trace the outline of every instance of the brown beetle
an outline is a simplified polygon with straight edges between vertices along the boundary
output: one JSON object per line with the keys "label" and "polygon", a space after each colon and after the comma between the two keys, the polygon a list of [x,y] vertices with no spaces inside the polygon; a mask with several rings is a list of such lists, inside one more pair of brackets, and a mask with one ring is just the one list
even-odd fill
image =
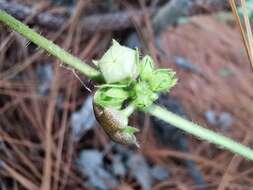
{"label": "brown beetle", "polygon": [[124,117],[121,112],[115,109],[111,108],[104,108],[96,104],[93,99],[93,107],[96,119],[97,119],[98,123],[102,126],[104,130],[107,134],[114,142],[119,143],[125,145],[135,145],[139,148],[139,145],[134,134],[131,134],[123,131],[123,130],[127,125],[127,118]]}

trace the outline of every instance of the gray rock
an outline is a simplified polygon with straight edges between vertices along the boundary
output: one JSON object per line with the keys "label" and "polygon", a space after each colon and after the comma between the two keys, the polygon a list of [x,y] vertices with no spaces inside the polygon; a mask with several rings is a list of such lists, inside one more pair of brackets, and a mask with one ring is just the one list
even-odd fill
{"label": "gray rock", "polygon": [[209,110],[205,112],[205,117],[208,123],[209,124],[216,127],[220,128],[224,130],[227,130],[232,126],[233,122],[233,118],[231,114],[227,112],[224,112],[218,113],[212,110]]}
{"label": "gray rock", "polygon": [[54,73],[53,69],[52,64],[42,64],[44,65],[39,65],[36,69],[36,71],[37,77],[39,81],[38,90],[39,94],[44,95],[46,95],[48,92],[50,88],[51,83],[53,79],[53,75]]}
{"label": "gray rock", "polygon": [[180,67],[188,71],[195,73],[202,73],[202,72],[201,68],[197,65],[192,63],[188,60],[182,57],[177,56],[176,58],[175,56],[175,64]]}
{"label": "gray rock", "polygon": [[211,110],[209,110],[205,112],[205,116],[204,114],[206,121],[207,119],[208,124],[213,125],[213,126],[217,124],[217,119],[215,111]]}
{"label": "gray rock", "polygon": [[106,190],[113,189],[117,187],[117,182],[115,178],[103,167],[103,154],[100,152],[96,150],[83,150],[80,154],[80,156],[77,162],[80,167],[81,171],[87,176],[88,176],[88,184],[93,187],[102,190]]}
{"label": "gray rock", "polygon": [[156,180],[161,181],[165,180],[169,178],[169,171],[165,168],[158,165],[156,165],[151,168],[151,173],[152,177]]}
{"label": "gray rock", "polygon": [[126,170],[125,166],[122,161],[122,156],[118,155],[116,155],[113,157],[112,164],[112,168],[113,174],[117,176],[124,177],[126,174]]}
{"label": "gray rock", "polygon": [[2,169],[3,168],[5,163],[4,162],[3,160],[0,160],[0,169]]}
{"label": "gray rock", "polygon": [[75,112],[71,115],[71,124],[72,134],[75,141],[77,141],[89,130],[95,127],[96,127],[96,121],[95,116],[93,111],[92,100],[92,95],[88,96],[84,103],[82,107],[79,111]]}
{"label": "gray rock", "polygon": [[136,154],[130,157],[127,163],[128,166],[130,171],[130,175],[136,179],[140,184],[143,190],[150,190],[152,185],[152,179],[149,166],[148,165],[144,157]]}
{"label": "gray rock", "polygon": [[233,118],[231,114],[227,112],[223,112],[221,113],[220,114],[218,119],[218,123],[222,129],[227,130],[232,126],[233,122]]}

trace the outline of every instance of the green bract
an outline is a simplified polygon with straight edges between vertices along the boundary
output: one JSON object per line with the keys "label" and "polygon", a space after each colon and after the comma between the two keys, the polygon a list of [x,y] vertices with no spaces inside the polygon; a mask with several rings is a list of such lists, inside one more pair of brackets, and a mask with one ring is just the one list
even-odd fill
{"label": "green bract", "polygon": [[123,127],[122,132],[127,133],[132,135],[133,134],[140,131],[139,130],[139,129],[134,127],[128,126],[124,128]]}
{"label": "green bract", "polygon": [[177,79],[175,77],[175,72],[169,69],[156,69],[152,74],[152,76],[148,79],[150,86],[151,90],[154,92],[163,92],[167,91],[171,88],[176,85],[177,81]]}
{"label": "green bract", "polygon": [[144,81],[141,81],[137,83],[134,89],[135,93],[134,102],[135,106],[141,109],[145,109],[151,105],[152,105],[154,101],[158,98],[158,95],[151,90],[149,85],[148,83]]}
{"label": "green bract", "polygon": [[94,96],[95,102],[99,105],[103,107],[113,107],[119,109],[121,108],[122,104],[128,97],[128,92],[121,88],[112,87],[110,88],[106,87],[98,90],[97,91]]}
{"label": "green bract", "polygon": [[141,60],[140,67],[140,78],[143,80],[149,80],[149,77],[150,79],[154,70],[154,64],[152,58],[150,56],[146,56]]}
{"label": "green bract", "polygon": [[138,75],[138,70],[137,63],[138,59],[139,59],[137,50],[134,50],[124,46],[121,46],[117,41],[113,40],[112,46],[108,49],[101,59],[97,61],[97,64],[107,84],[108,83],[113,83],[128,79],[133,79],[134,81]]}

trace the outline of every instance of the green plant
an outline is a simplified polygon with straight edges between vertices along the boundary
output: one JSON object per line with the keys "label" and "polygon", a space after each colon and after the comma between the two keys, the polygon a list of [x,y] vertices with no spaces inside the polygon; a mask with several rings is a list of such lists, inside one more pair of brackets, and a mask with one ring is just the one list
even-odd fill
{"label": "green plant", "polygon": [[[112,46],[109,48],[101,59],[95,62],[106,82],[104,85],[100,85],[94,96],[94,107],[96,118],[109,136],[116,142],[124,144],[133,144],[139,146],[134,134],[134,133],[139,131],[135,127],[128,126],[128,118],[135,109],[146,111],[158,97],[158,93],[167,91],[175,85],[177,81],[174,72],[168,69],[155,69],[153,61],[151,57],[147,56],[140,60],[139,54],[137,49],[135,50],[120,45],[117,41],[113,40]],[[123,103],[125,104],[128,102],[127,108],[123,108]]]}
{"label": "green plant", "polygon": [[[133,112],[135,107],[142,111],[147,112],[156,117],[202,139],[206,140],[219,146],[219,147],[227,149],[244,157],[250,160],[253,160],[253,150],[233,140],[193,123],[170,112],[165,109],[153,104],[153,102],[157,97],[157,92],[164,91],[175,85],[176,81],[174,77],[174,73],[170,70],[165,69],[160,69],[154,70],[150,57],[144,57],[141,62],[141,67],[138,61],[138,51],[134,50],[127,52],[130,54],[135,54],[135,56],[131,56],[132,68],[133,73],[126,72],[119,75],[120,81],[114,78],[113,80],[106,77],[107,76],[102,77],[101,73],[95,69],[87,65],[79,59],[73,56],[34,31],[2,10],[0,12],[0,21],[6,24],[13,30],[21,34],[28,39],[61,60],[66,64],[72,67],[81,73],[95,80],[100,81],[104,78],[107,82],[114,82],[113,84],[109,83],[102,85],[95,96],[95,100],[98,105],[111,106],[118,110],[125,99],[130,99],[131,105],[120,112],[128,117]],[[96,61],[101,72],[104,72],[102,66],[104,60]],[[131,128],[125,128],[124,132],[131,133],[136,132]],[[143,89],[149,92],[147,94],[142,100],[142,94],[141,93]],[[159,80],[164,80],[166,84],[165,86],[158,84]],[[124,88],[130,88],[132,92],[136,92],[133,94],[127,92]],[[116,103],[110,100],[110,96],[117,99]],[[148,82],[148,80],[154,76],[154,80]],[[109,96],[107,100],[103,96]],[[126,57],[127,60],[130,57]]]}

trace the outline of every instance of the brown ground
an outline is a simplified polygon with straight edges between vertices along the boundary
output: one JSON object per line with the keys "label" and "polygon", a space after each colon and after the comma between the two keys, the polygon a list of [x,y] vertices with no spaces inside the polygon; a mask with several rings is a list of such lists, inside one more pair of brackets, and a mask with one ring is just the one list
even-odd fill
{"label": "brown ground", "polygon": [[[9,31],[1,25],[0,42],[5,45],[0,47],[0,70],[0,136],[7,146],[0,150],[0,159],[6,162],[4,169],[0,169],[0,179],[6,180],[13,189],[40,189],[38,188],[49,189],[49,183],[55,189],[88,189],[84,184],[84,179],[76,167],[75,162],[78,152],[82,148],[104,149],[109,140],[101,130],[97,129],[85,137],[83,141],[77,144],[70,139],[69,115],[80,107],[87,93],[84,89],[80,90],[80,84],[69,70],[59,68],[59,62],[43,53],[38,53],[28,48],[25,40],[16,34],[11,36]],[[188,24],[179,26],[162,33],[162,46],[168,57],[162,59],[162,67],[173,67],[178,73],[179,82],[171,94],[181,100],[192,120],[207,126],[203,113],[209,109],[220,111],[226,111],[232,114],[234,118],[234,125],[227,131],[217,130],[246,144],[250,145],[253,110],[251,104],[253,97],[252,87],[253,77],[238,31],[209,17],[199,17],[190,20]],[[253,185],[252,179],[253,165],[242,159],[205,142],[191,138],[191,153],[184,153],[165,148],[157,145],[155,139],[144,142],[147,134],[153,136],[146,124],[139,137],[143,142],[143,149],[139,152],[154,163],[161,163],[171,171],[171,179],[154,185],[153,189],[197,189],[193,182],[187,173],[186,168],[173,162],[171,158],[190,159],[198,162],[198,166],[204,174],[210,189],[239,189],[251,189]],[[78,29],[79,14],[86,5],[79,0],[80,9],[62,29],[58,31],[50,32],[45,29],[34,27],[51,39],[55,39],[58,44],[83,59],[89,59],[100,56],[110,44],[112,33],[95,32],[92,38]],[[36,66],[45,63],[54,64],[55,73],[50,89],[49,95],[45,97],[38,95],[35,71]],[[183,71],[177,67],[173,66],[172,60],[175,55],[184,57],[194,64],[198,65],[203,70],[202,75],[198,75]],[[121,189],[134,189],[136,184],[127,179],[123,179]],[[55,100],[59,94],[65,98],[59,106]]]}
{"label": "brown ground", "polygon": [[[202,70],[201,74],[194,74],[191,72],[184,71],[178,67],[174,67],[178,74],[179,82],[177,86],[172,90],[171,94],[181,100],[192,120],[204,126],[208,126],[204,118],[204,112],[211,109],[218,112],[225,111],[231,113],[234,118],[234,122],[231,128],[227,131],[217,130],[248,145],[252,144],[252,123],[253,109],[252,105],[253,97],[253,91],[252,87],[253,79],[253,74],[243,46],[239,32],[235,29],[210,17],[202,16],[190,19],[188,24],[182,25],[174,29],[168,30],[162,35],[162,48],[168,54],[168,58],[164,59],[162,65],[169,67],[173,64],[168,62],[173,55],[181,56],[200,67]],[[229,186],[229,189],[241,189],[237,184],[249,185],[252,188],[251,178],[246,175],[241,176],[239,180],[233,180],[243,171],[249,170],[253,165],[251,164],[245,167],[243,159],[236,156],[232,157],[230,154],[220,152],[209,157],[217,163],[224,165],[225,172],[218,178],[215,181],[220,184],[218,189],[225,189],[225,186]],[[194,154],[201,155],[207,154],[211,146],[206,143],[199,144],[199,142],[192,145],[192,149],[194,150]],[[209,169],[207,177],[214,177]],[[222,73],[226,70],[226,74]]]}

